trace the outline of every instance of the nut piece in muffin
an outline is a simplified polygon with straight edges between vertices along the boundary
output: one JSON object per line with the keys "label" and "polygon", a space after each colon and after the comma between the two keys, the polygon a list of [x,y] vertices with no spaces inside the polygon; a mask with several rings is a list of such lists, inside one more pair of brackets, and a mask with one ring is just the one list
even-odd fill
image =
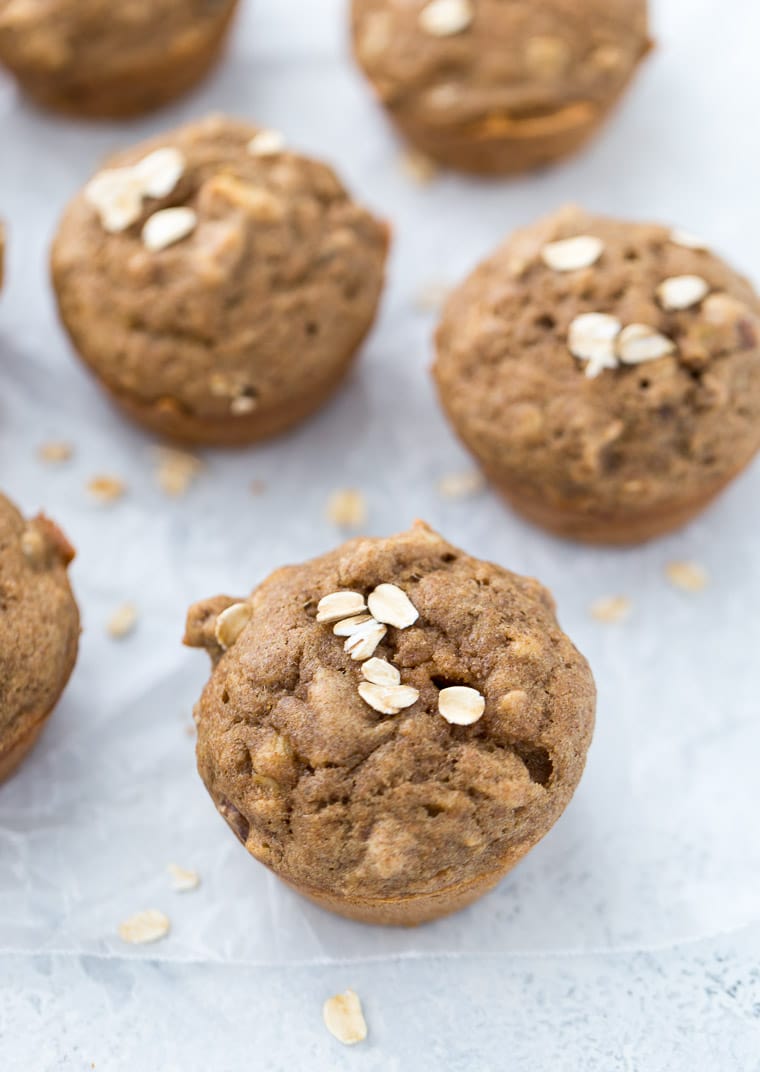
{"label": "nut piece in muffin", "polygon": [[679,527],[696,515],[750,462],[760,446],[760,303],[750,284],[691,235],[666,227],[598,217],[571,206],[516,234],[485,261],[449,299],[437,333],[437,357],[434,370],[442,403],[457,433],[490,478],[519,511],[539,525],[562,535],[597,543],[622,544],[643,541]]}
{"label": "nut piece in muffin", "polygon": [[588,665],[557,624],[552,596],[537,582],[468,556],[419,521],[408,533],[385,539],[356,539],[315,560],[276,571],[245,600],[216,597],[190,609],[185,643],[209,650],[214,669],[196,709],[198,769],[215,804],[247,850],[292,887],[326,909],[363,922],[408,925],[423,923],[466,906],[494,887],[559,818],[580,780],[593,730],[596,690]]}
{"label": "nut piece in muffin", "polygon": [[0,62],[12,72],[25,92],[43,107],[73,115],[95,118],[123,118],[155,110],[191,88],[201,80],[219,56],[237,7],[237,0],[131,0],[115,4],[105,0],[0,0]]}
{"label": "nut piece in muffin", "polygon": [[446,166],[487,175],[514,173],[535,168],[574,152],[595,132],[627,87],[649,44],[646,0],[406,0],[352,0],[353,48],[377,95],[402,133],[417,147]]}
{"label": "nut piece in muffin", "polygon": [[9,500],[0,495],[0,780],[9,776],[36,741],[64,689],[76,661],[79,633],[79,614],[67,577],[67,568],[75,553],[56,525],[42,515],[27,522]]}
{"label": "nut piece in muffin", "polygon": [[280,135],[223,117],[210,117],[144,143],[113,158],[68,207],[53,245],[52,272],[61,317],[79,354],[116,401],[136,420],[159,434],[182,441],[223,445],[243,444],[272,436],[299,422],[322,405],[344,377],[375,316],[382,289],[389,236],[388,228],[354,202],[329,167],[284,149]]}

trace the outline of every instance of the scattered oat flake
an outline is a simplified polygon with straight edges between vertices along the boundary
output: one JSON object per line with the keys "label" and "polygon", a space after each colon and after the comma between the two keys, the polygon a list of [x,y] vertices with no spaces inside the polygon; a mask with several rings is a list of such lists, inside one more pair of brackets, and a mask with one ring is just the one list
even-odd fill
{"label": "scattered oat flake", "polygon": [[686,310],[700,304],[710,291],[710,285],[702,278],[695,275],[681,275],[665,279],[657,288],[656,293],[661,306],[668,311],[677,311]]}
{"label": "scattered oat flake", "polygon": [[119,478],[107,475],[100,475],[92,478],[88,483],[87,488],[90,495],[99,502],[106,503],[117,501],[125,495],[127,489],[125,483]]}
{"label": "scattered oat flake", "polygon": [[415,623],[419,617],[419,613],[405,592],[397,586],[390,584],[380,584],[368,597],[368,607],[370,612],[378,622],[393,626],[399,629],[406,629]]}
{"label": "scattered oat flake", "polygon": [[347,529],[355,529],[360,527],[367,521],[367,507],[365,498],[359,490],[349,488],[336,490],[330,497],[327,506],[327,519],[339,527]]}
{"label": "scattered oat flake", "polygon": [[131,169],[144,197],[161,198],[169,195],[175,188],[185,170],[186,162],[183,153],[175,147],[168,146],[152,151],[135,165]]}
{"label": "scattered oat flake", "polygon": [[266,482],[261,479],[256,479],[250,482],[250,491],[255,496],[263,495],[267,488]]}
{"label": "scattered oat flake", "polygon": [[339,621],[334,625],[333,630],[334,635],[338,637],[350,637],[356,632],[358,628],[372,620],[372,616],[367,613],[353,616]]}
{"label": "scattered oat flake", "polygon": [[671,354],[676,350],[674,342],[669,338],[647,325],[639,323],[632,323],[623,328],[616,342],[616,349],[619,360],[625,364],[639,364],[652,360],[656,360]]}
{"label": "scattered oat flake", "polygon": [[590,267],[596,263],[604,251],[604,244],[601,239],[591,235],[579,235],[570,238],[553,242],[544,246],[541,252],[541,256],[545,265],[554,271],[563,272],[568,272]]}
{"label": "scattered oat flake", "polygon": [[156,450],[156,478],[159,486],[164,493],[171,497],[179,497],[185,494],[192,483],[204,468],[204,462],[194,454],[174,448],[161,447]]}
{"label": "scattered oat flake", "polygon": [[118,929],[119,935],[124,942],[131,944],[147,944],[159,941],[167,936],[170,930],[170,921],[165,914],[155,909],[148,909],[132,916],[123,922]]}
{"label": "scattered oat flake", "polygon": [[402,171],[407,178],[419,185],[426,185],[432,182],[438,174],[438,166],[434,160],[417,150],[407,149],[402,155],[400,163]]}
{"label": "scattered oat flake", "polygon": [[317,623],[332,623],[351,618],[358,615],[362,615],[367,610],[363,594],[347,590],[331,593],[320,599],[317,608]]}
{"label": "scattered oat flake", "polygon": [[200,884],[200,876],[196,871],[183,868],[171,862],[167,867],[167,871],[170,877],[172,885],[172,889],[177,892],[189,892],[197,889]]}
{"label": "scattered oat flake", "polygon": [[671,242],[682,247],[699,251],[705,251],[707,247],[704,241],[697,236],[688,231],[676,228],[672,230],[669,237]]}
{"label": "scattered oat flake", "polygon": [[251,155],[258,156],[267,156],[276,155],[284,151],[285,147],[285,139],[282,133],[278,131],[269,129],[262,129],[248,142],[248,151]]}
{"label": "scattered oat flake", "polygon": [[332,997],[325,1002],[323,1008],[323,1017],[325,1025],[330,1033],[339,1041],[345,1045],[353,1045],[365,1040],[367,1036],[367,1027],[359,997],[354,991],[349,989],[342,993]]}
{"label": "scattered oat flake", "polygon": [[419,692],[415,688],[399,684],[393,685],[382,685],[367,681],[362,681],[358,687],[359,694],[364,701],[378,713],[389,715],[397,715],[402,710],[411,706],[419,700]]}
{"label": "scattered oat flake", "polygon": [[577,316],[570,324],[568,334],[568,347],[573,356],[587,362],[586,373],[587,378],[594,378],[606,369],[614,369],[618,366],[615,351],[615,342],[623,327],[622,323],[615,317],[608,314],[592,312]]}
{"label": "scattered oat flake", "polygon": [[444,37],[455,35],[463,32],[468,29],[475,17],[471,0],[430,0],[421,11],[419,15],[419,26],[427,33],[433,36]]}
{"label": "scattered oat flake", "polygon": [[668,563],[665,571],[667,577],[671,584],[682,590],[693,593],[699,592],[705,589],[709,580],[706,570],[697,563],[685,561]]}
{"label": "scattered oat flake", "polygon": [[627,597],[619,595],[599,598],[590,607],[591,616],[598,621],[610,624],[621,622],[628,618],[632,609],[632,601]]}
{"label": "scattered oat flake", "polygon": [[387,627],[371,618],[367,623],[361,626],[350,635],[344,645],[344,651],[351,656],[352,660],[359,662],[369,659],[373,656],[376,649],[387,633]]}
{"label": "scattered oat flake", "polygon": [[417,292],[414,297],[414,305],[417,310],[424,312],[437,312],[441,309],[447,298],[451,290],[450,286],[444,283],[431,281],[423,285]]}
{"label": "scattered oat flake", "polygon": [[472,725],[481,718],[485,710],[485,699],[479,691],[473,688],[465,686],[453,686],[442,689],[439,695],[439,712],[448,723],[456,725]]}
{"label": "scattered oat flake", "polygon": [[476,470],[472,470],[459,473],[451,473],[441,478],[438,484],[438,491],[442,497],[450,499],[463,499],[478,494],[485,486],[485,479],[482,473]]}
{"label": "scattered oat flake", "polygon": [[137,623],[137,607],[132,603],[125,603],[114,612],[109,619],[107,625],[107,631],[110,636],[115,639],[120,639],[124,638],[133,632]]}
{"label": "scattered oat flake", "polygon": [[38,456],[42,462],[53,464],[61,464],[70,460],[73,455],[73,446],[69,443],[61,441],[59,442],[51,441],[41,445],[38,450]]}
{"label": "scattered oat flake", "polygon": [[228,607],[218,615],[215,625],[215,636],[221,647],[226,650],[233,646],[251,619],[253,611],[251,604],[247,602],[238,602]]}
{"label": "scattered oat flake", "polygon": [[369,682],[377,685],[394,686],[401,684],[401,675],[398,669],[386,660],[375,657],[363,663],[361,669],[363,677]]}
{"label": "scattered oat flake", "polygon": [[178,206],[158,211],[148,218],[142,230],[142,240],[146,248],[152,252],[158,252],[176,244],[194,232],[198,222],[198,217],[194,210],[185,206]]}

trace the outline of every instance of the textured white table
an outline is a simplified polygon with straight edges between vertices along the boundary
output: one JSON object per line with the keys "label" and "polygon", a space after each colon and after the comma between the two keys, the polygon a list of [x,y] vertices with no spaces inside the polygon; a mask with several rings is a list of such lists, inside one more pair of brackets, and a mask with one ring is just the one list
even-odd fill
{"label": "textured white table", "polygon": [[[470,467],[439,414],[428,376],[432,318],[415,310],[413,295],[430,282],[455,282],[510,229],[571,198],[603,211],[672,221],[701,234],[758,280],[760,150],[755,142],[760,11],[753,0],[659,0],[655,26],[660,43],[614,123],[584,156],[550,172],[515,182],[483,183],[446,176],[422,190],[399,173],[399,148],[346,56],[344,4],[338,0],[248,0],[228,62],[198,94],[168,113],[127,127],[89,126],[43,118],[0,82],[0,212],[10,223],[9,283],[0,303],[0,485],[30,512],[42,506],[63,524],[80,550],[73,576],[86,624],[78,670],[42,744],[0,796],[0,1063],[1,1072],[152,1070],[541,1069],[636,1072],[760,1069],[760,848],[756,834],[760,729],[758,690],[760,469],[757,465],[711,511],[680,535],[634,551],[600,552],[558,542],[520,523],[489,493],[457,503],[439,497],[437,478]],[[411,933],[351,926],[304,905],[251,862],[223,828],[194,773],[188,714],[207,669],[201,656],[178,647],[185,608],[195,598],[219,591],[243,592],[276,565],[319,553],[342,538],[323,515],[330,491],[353,484],[368,495],[371,533],[396,531],[421,515],[467,549],[543,579],[556,592],[564,625],[591,660],[601,689],[598,730],[584,783],[562,822],[492,897],[454,919]],[[359,196],[395,223],[396,244],[383,316],[350,383],[321,415],[283,442],[233,455],[207,453],[208,469],[185,499],[169,503],[155,487],[149,441],[113,414],[69,353],[56,321],[46,276],[46,253],[60,208],[110,148],[214,109],[228,109],[284,130],[292,144],[331,159]],[[368,1043],[348,1052],[327,1035],[320,1021],[322,999],[348,985],[362,994],[370,1027]],[[123,917],[148,906],[163,907],[173,921],[170,939],[142,951],[121,945],[114,930]],[[699,596],[676,592],[663,581],[663,566],[673,559],[696,559],[709,569],[712,584]],[[619,592],[634,597],[634,614],[623,626],[602,626],[587,615],[592,599]],[[128,481],[129,496],[106,511],[87,500],[85,481],[101,471]],[[138,602],[141,620],[136,635],[117,645],[104,634],[107,615],[126,599]],[[202,872],[201,890],[181,897],[168,891],[164,868],[171,860]],[[51,438],[72,440],[77,456],[60,471],[39,464],[35,449]],[[249,494],[252,479],[268,482],[264,496]]]}

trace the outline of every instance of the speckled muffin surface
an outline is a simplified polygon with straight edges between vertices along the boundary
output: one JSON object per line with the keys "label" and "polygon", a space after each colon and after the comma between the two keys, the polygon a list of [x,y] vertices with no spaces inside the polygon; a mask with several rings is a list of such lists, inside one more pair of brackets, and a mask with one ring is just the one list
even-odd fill
{"label": "speckled muffin surface", "polygon": [[118,4],[107,0],[0,0],[0,61],[15,75],[23,89],[43,106],[76,115],[120,118],[154,110],[190,88],[204,76],[220,52],[237,6],[237,0],[123,0]]}
{"label": "speckled muffin surface", "polygon": [[591,215],[571,206],[514,235],[450,297],[438,329],[435,374],[442,402],[457,432],[493,480],[518,509],[538,523],[565,535],[601,542],[632,543],[675,528],[699,512],[753,457],[760,446],[760,303],[750,284],[693,236],[660,225],[632,223]]}
{"label": "speckled muffin surface", "polygon": [[65,686],[75,663],[79,636],[79,613],[65,572],[74,552],[59,529],[43,515],[27,522],[12,504],[0,494],[0,780],[10,774],[36,740]]}
{"label": "speckled muffin surface", "polygon": [[643,55],[649,50],[646,0],[457,0],[352,0],[354,52],[381,101],[403,133],[420,148],[448,166],[481,173],[508,173],[534,168],[574,151],[594,132],[625,89]]}
{"label": "speckled muffin surface", "polygon": [[457,550],[420,522],[410,532],[387,539],[356,539],[306,564],[278,570],[240,604],[224,596],[198,604],[189,613],[186,643],[208,649],[215,667],[197,709],[199,771],[215,803],[250,853],[302,893],[330,910],[371,923],[416,924],[461,908],[489,890],[546,833],[565,808],[581,776],[594,724],[595,691],[589,666],[558,627],[550,594],[539,584]]}
{"label": "speckled muffin surface", "polygon": [[382,289],[389,236],[387,227],[354,202],[329,167],[286,150],[277,133],[216,116],[155,138],[113,158],[67,209],[53,246],[52,271],[61,317],[81,357],[119,403],[136,419],[158,432],[179,440],[225,444],[245,443],[277,434],[317,409],[341,382],[374,318]]}

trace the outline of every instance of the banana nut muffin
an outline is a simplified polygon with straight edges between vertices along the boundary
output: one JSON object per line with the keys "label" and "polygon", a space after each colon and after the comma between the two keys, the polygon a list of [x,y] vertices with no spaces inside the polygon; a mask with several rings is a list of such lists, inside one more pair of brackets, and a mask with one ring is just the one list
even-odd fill
{"label": "banana nut muffin", "polygon": [[278,134],[216,115],[153,139],[114,157],[68,207],[53,246],[52,271],[61,317],[80,356],[121,406],[146,427],[178,440],[223,445],[243,444],[278,434],[316,410],[341,382],[375,316],[382,288],[389,236],[388,228],[353,201],[329,167],[286,150]]}
{"label": "banana nut muffin", "polygon": [[6,498],[0,495],[0,781],[10,774],[35,742],[68,681],[76,660],[79,632],[79,614],[67,577],[67,567],[75,554],[58,527],[42,515],[28,522]]}
{"label": "banana nut muffin", "polygon": [[185,643],[209,650],[214,670],[196,709],[198,769],[216,805],[247,850],[299,892],[340,915],[367,922],[413,925],[463,908],[493,887],[558,820],[580,780],[593,730],[596,691],[588,665],[556,623],[553,597],[537,582],[468,556],[418,521],[410,532],[387,539],[356,539],[315,560],[276,571],[243,602],[220,596],[198,604],[189,613]]}
{"label": "banana nut muffin", "polygon": [[237,6],[237,0],[102,0],[0,0],[0,61],[14,74],[22,88],[43,106],[74,115],[120,118],[154,110],[188,90],[205,75],[219,55]]}
{"label": "banana nut muffin", "polygon": [[456,431],[489,476],[518,510],[540,525],[563,535],[600,543],[634,543],[679,527],[704,508],[752,459],[760,446],[760,303],[750,284],[689,234],[658,225],[626,222],[590,215],[572,205],[511,237],[449,298],[438,332],[434,373],[444,407]]}
{"label": "banana nut muffin", "polygon": [[354,50],[378,97],[404,135],[426,153],[448,166],[477,173],[512,173],[534,168],[573,152],[593,134],[622,95],[651,44],[648,33],[646,0],[373,0],[352,0]]}

